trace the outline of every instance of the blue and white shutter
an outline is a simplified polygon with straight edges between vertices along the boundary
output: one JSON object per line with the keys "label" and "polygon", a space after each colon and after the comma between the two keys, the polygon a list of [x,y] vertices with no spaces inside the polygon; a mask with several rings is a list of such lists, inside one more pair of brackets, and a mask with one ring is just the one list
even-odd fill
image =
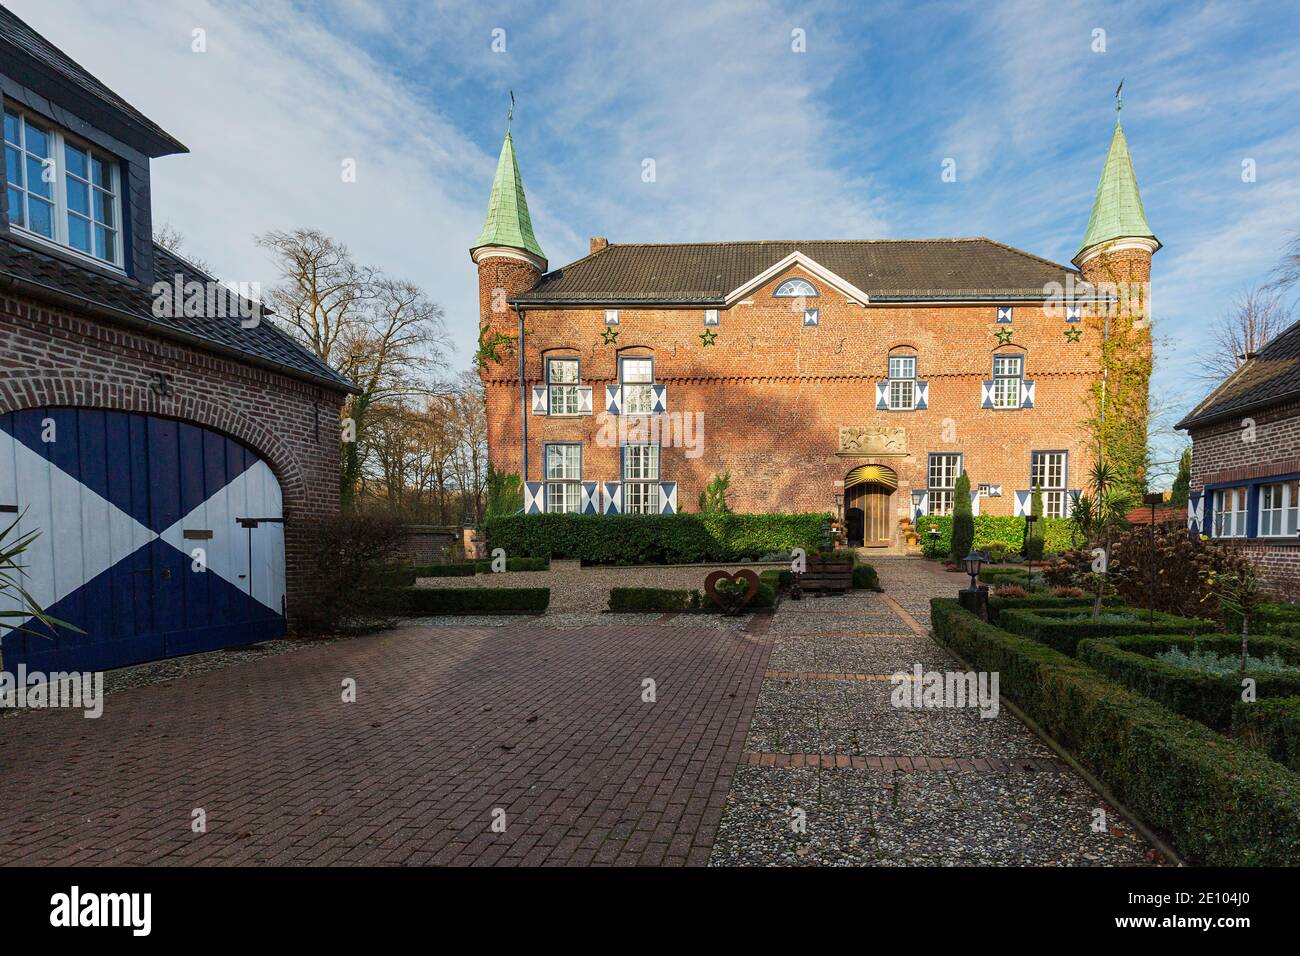
{"label": "blue and white shutter", "polygon": [[654,384],[652,387],[652,413],[657,414],[667,412],[667,384]]}
{"label": "blue and white shutter", "polygon": [[1035,380],[1022,379],[1021,384],[1021,407],[1026,408],[1030,408],[1034,407],[1035,393]]}
{"label": "blue and white shutter", "polygon": [[1009,324],[1013,322],[1013,307],[1007,306],[1003,307],[997,307],[996,314],[996,320],[998,324]]}
{"label": "blue and white shutter", "polygon": [[918,410],[924,410],[928,408],[928,381],[917,381],[915,384],[915,408]]}
{"label": "blue and white shutter", "polygon": [[578,386],[579,414],[586,415],[591,415],[593,411],[593,391],[591,386]]}
{"label": "blue and white shutter", "polygon": [[1065,517],[1070,517],[1082,493],[1082,489],[1070,489],[1067,493],[1067,499],[1065,505],[1066,510]]}
{"label": "blue and white shutter", "polygon": [[597,482],[582,482],[581,487],[580,514],[599,514],[599,486]]}
{"label": "blue and white shutter", "polygon": [[987,494],[988,497],[1001,497],[1002,493],[1002,486],[999,484],[993,484],[989,486]]}
{"label": "blue and white shutter", "polygon": [[1199,535],[1204,527],[1204,494],[1191,494],[1189,498],[1187,508],[1187,522],[1188,530],[1194,535]]}
{"label": "blue and white shutter", "polygon": [[973,516],[978,516],[980,513],[980,499],[981,497],[978,491],[972,491],[970,494],[972,513]]}
{"label": "blue and white shutter", "polygon": [[545,512],[545,484],[541,482],[525,482],[524,489],[524,510],[526,514],[538,514]]}
{"label": "blue and white shutter", "polygon": [[662,482],[659,484],[660,494],[660,514],[675,514],[677,511],[677,482]]}
{"label": "blue and white shutter", "polygon": [[532,411],[534,415],[548,415],[548,400],[549,390],[547,386],[543,385],[532,387]]}
{"label": "blue and white shutter", "polygon": [[1019,490],[1015,492],[1014,515],[1018,517],[1026,516],[1030,514],[1032,509],[1032,490]]}
{"label": "blue and white shutter", "polygon": [[621,386],[616,384],[606,385],[606,398],[605,409],[608,414],[617,415],[621,414]]}
{"label": "blue and white shutter", "polygon": [[986,380],[982,382],[981,395],[981,408],[993,408],[993,392],[994,382],[991,380]]}
{"label": "blue and white shutter", "polygon": [[1066,306],[1066,316],[1065,321],[1069,323],[1076,323],[1081,322],[1082,307],[1079,305],[1072,304]]}
{"label": "blue and white shutter", "polygon": [[876,410],[887,410],[889,406],[888,399],[888,392],[889,386],[888,382],[877,382],[875,386],[876,390]]}
{"label": "blue and white shutter", "polygon": [[919,518],[925,515],[928,511],[928,490],[912,491],[913,512],[914,518]]}
{"label": "blue and white shutter", "polygon": [[621,482],[603,482],[603,513],[608,514],[620,514],[622,509],[621,494]]}

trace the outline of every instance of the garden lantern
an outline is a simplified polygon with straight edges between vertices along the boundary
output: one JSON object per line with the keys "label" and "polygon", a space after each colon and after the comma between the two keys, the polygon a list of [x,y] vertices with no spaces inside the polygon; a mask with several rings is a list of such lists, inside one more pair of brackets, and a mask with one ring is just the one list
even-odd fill
{"label": "garden lantern", "polygon": [[980,570],[985,561],[984,556],[977,552],[971,552],[961,562],[964,571],[970,576],[971,582],[969,590],[973,592],[978,590],[977,578]]}

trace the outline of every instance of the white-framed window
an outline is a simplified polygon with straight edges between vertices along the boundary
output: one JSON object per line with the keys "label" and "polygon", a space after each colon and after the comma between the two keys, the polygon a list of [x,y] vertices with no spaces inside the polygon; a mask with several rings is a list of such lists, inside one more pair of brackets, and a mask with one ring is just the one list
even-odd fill
{"label": "white-framed window", "polygon": [[916,400],[916,387],[917,357],[910,355],[897,355],[889,357],[888,364],[889,388],[888,395],[889,409],[894,410],[911,410],[915,408]]}
{"label": "white-framed window", "polygon": [[657,514],[659,510],[659,478],[660,450],[657,444],[628,444],[623,446],[622,476],[623,480],[623,501],[625,513]]}
{"label": "white-framed window", "polygon": [[788,297],[792,298],[805,297],[817,297],[818,293],[815,287],[805,279],[790,279],[781,283],[773,293],[774,297]]}
{"label": "white-framed window", "polygon": [[649,357],[622,357],[619,361],[620,380],[622,400],[622,415],[648,415],[652,413],[654,372],[653,359]]}
{"label": "white-framed window", "polygon": [[565,513],[576,513],[580,510],[581,446],[577,444],[547,444],[545,448],[545,461],[547,485],[546,492],[546,512]]}
{"label": "white-framed window", "polygon": [[1214,493],[1213,506],[1214,513],[1213,524],[1215,537],[1244,537],[1247,532],[1247,505],[1248,489],[1243,487],[1217,489]]}
{"label": "white-framed window", "polygon": [[931,454],[929,461],[928,490],[929,515],[948,515],[952,513],[954,501],[954,492],[961,468],[961,455],[956,453]]}
{"label": "white-framed window", "polygon": [[620,324],[620,312],[616,309],[607,309],[605,312],[605,324],[608,326],[616,326]]}
{"label": "white-framed window", "polygon": [[1068,453],[1063,451],[1033,451],[1031,459],[1030,486],[1039,490],[1042,496],[1044,517],[1068,517],[1066,482],[1066,472]]}
{"label": "white-framed window", "polygon": [[7,106],[4,110],[4,140],[7,209],[11,228],[68,248],[95,260],[120,267],[122,263],[120,181],[119,165],[115,159],[49,123]]}
{"label": "white-framed window", "polygon": [[1293,537],[1297,535],[1300,518],[1300,481],[1294,479],[1287,481],[1266,484],[1259,487],[1259,517],[1257,535],[1263,537]]}
{"label": "white-framed window", "polygon": [[1023,356],[1015,355],[994,356],[993,365],[993,407],[1002,409],[1019,408],[1021,404],[1021,388],[1023,376]]}
{"label": "white-framed window", "polygon": [[548,405],[548,415],[577,415],[579,411],[579,359],[553,357],[547,359]]}

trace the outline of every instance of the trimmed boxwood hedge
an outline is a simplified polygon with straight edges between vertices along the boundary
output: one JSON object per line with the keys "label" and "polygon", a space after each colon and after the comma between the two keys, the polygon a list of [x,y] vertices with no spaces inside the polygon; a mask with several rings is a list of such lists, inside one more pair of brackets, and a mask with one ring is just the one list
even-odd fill
{"label": "trimmed boxwood hedge", "polygon": [[1090,616],[1082,620],[1074,620],[1078,615],[1091,613],[1091,605],[1063,608],[1026,607],[1000,610],[997,623],[1003,629],[1038,640],[1070,656],[1076,656],[1078,643],[1084,639],[1120,637],[1140,632],[1163,634],[1186,635],[1206,630],[1208,626],[1206,621],[1178,617],[1160,612],[1154,614],[1154,631],[1150,631],[1148,624],[1148,611],[1124,606],[1106,606],[1101,613],[1132,615],[1137,620],[1125,622],[1091,621]]}
{"label": "trimmed boxwood hedge", "polygon": [[[1058,597],[1047,593],[1031,594],[1021,598],[990,596],[989,601],[990,620],[994,623],[999,623],[999,615],[1004,610],[1019,608],[1039,608],[1046,609],[1069,608],[1081,608],[1092,609],[1094,602],[1093,598]],[[1118,597],[1106,597],[1103,602],[1103,607],[1111,607],[1121,603]]]}
{"label": "trimmed boxwood hedge", "polygon": [[853,570],[852,585],[854,589],[862,589],[876,591],[881,591],[878,574],[875,568],[867,564],[856,564]]}
{"label": "trimmed boxwood hedge", "polygon": [[[1023,545],[1026,523],[1024,517],[985,515],[978,515],[973,517],[975,528],[974,550],[982,550],[995,543],[1002,543],[1010,552],[1019,553]],[[946,558],[950,553],[952,516],[923,516],[915,522],[917,532],[923,544],[923,552],[928,557]],[[1045,538],[1045,554],[1059,554],[1073,547],[1070,520],[1063,518],[1042,518]],[[932,542],[929,532],[931,525],[937,525],[939,533],[937,540]]]}
{"label": "trimmed boxwood hedge", "polygon": [[[1280,636],[1300,638],[1300,605],[1279,603],[1263,604],[1252,616],[1250,632]],[[1223,611],[1227,631],[1231,633],[1239,633],[1241,629],[1241,615],[1225,607]]]}
{"label": "trimmed boxwood hedge", "polygon": [[709,512],[668,515],[604,515],[548,514],[496,516],[486,520],[488,548],[502,548],[511,555],[581,560],[588,563],[618,565],[723,562],[753,559],[775,553],[788,553],[796,547],[812,552],[822,543],[822,527],[831,517],[824,513],[776,514],[742,514]]}
{"label": "trimmed boxwood hedge", "polygon": [[549,606],[550,588],[505,588],[467,587],[463,588],[410,588],[406,589],[408,613],[418,615],[429,614],[540,613]]}
{"label": "trimmed boxwood hedge", "polygon": [[1233,734],[1245,744],[1264,753],[1272,759],[1300,773],[1300,696],[1259,700],[1252,703],[1239,702],[1234,706],[1232,726]]}
{"label": "trimmed boxwood hedge", "polygon": [[932,619],[938,640],[979,670],[1000,672],[1000,693],[1009,698],[1154,829],[1163,833],[1189,862],[1206,865],[1294,865],[1300,858],[1300,776],[1253,750],[1101,676],[1086,665],[1040,643],[987,624],[952,600],[937,598],[931,601]]}
{"label": "trimmed boxwood hedge", "polygon": [[[473,576],[477,573],[485,574],[492,573],[492,560],[480,560],[472,562],[462,562],[446,564],[416,566],[412,569],[417,577]],[[519,572],[543,571],[549,569],[549,562],[546,558],[516,557],[506,559],[506,571]]]}
{"label": "trimmed boxwood hedge", "polygon": [[[1174,646],[1188,652],[1196,649],[1235,656],[1240,653],[1240,638],[1234,635],[1183,636],[1163,635],[1139,635],[1081,642],[1077,658],[1101,673],[1185,716],[1219,730],[1230,729],[1234,705],[1242,699],[1241,674],[1214,675],[1156,660],[1154,655]],[[1247,671],[1245,676],[1255,680],[1257,699],[1300,695],[1300,673]],[[1249,643],[1251,656],[1262,656],[1276,653],[1287,663],[1300,664],[1300,645],[1286,638],[1255,637]]]}
{"label": "trimmed boxwood hedge", "polygon": [[992,586],[1013,585],[1027,587],[1030,582],[1030,576],[1028,570],[1020,568],[992,567],[981,569],[978,576],[979,581]]}

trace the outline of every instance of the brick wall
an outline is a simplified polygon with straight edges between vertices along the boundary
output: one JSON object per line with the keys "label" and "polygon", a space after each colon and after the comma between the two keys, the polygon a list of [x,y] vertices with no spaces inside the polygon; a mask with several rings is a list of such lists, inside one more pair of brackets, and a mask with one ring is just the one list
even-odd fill
{"label": "brick wall", "polygon": [[[1012,346],[997,343],[996,305],[859,306],[816,279],[820,295],[806,303],[820,309],[819,327],[802,326],[802,303],[771,296],[777,284],[800,271],[792,268],[720,315],[716,346],[702,346],[703,309],[621,309],[617,344],[604,344],[604,308],[526,310],[525,385],[542,384],[544,356],[569,355],[579,357],[582,383],[593,386],[593,417],[565,418],[528,415],[528,479],[542,478],[543,446],[547,441],[582,441],[584,480],[618,480],[618,447],[600,442],[605,384],[616,381],[618,355],[653,354],[656,381],[668,384],[668,412],[703,413],[702,454],[690,458],[682,448],[663,449],[661,479],[679,482],[679,507],[694,511],[696,496],[714,473],[731,471],[732,507],[741,511],[832,510],[836,485],[852,467],[873,461],[895,469],[900,485],[890,504],[896,514],[907,514],[912,490],[926,488],[927,452],[961,452],[972,483],[1001,484],[1003,497],[983,500],[981,513],[1012,515],[1015,490],[1028,488],[1031,450],[1068,450],[1070,488],[1082,487],[1092,459],[1080,424],[1088,412],[1089,391],[1098,367],[1100,333],[1095,319],[1086,319],[1081,342],[1069,343],[1063,316],[1050,314],[1040,305],[1015,304]],[[520,391],[515,353],[486,369],[490,454],[496,468],[520,471]],[[911,348],[918,356],[918,379],[929,382],[928,410],[907,412],[876,411],[875,383],[885,379],[889,352]],[[990,378],[993,354],[1024,353],[1026,378],[1036,381],[1035,408],[1005,411],[981,408],[981,382]],[[903,457],[837,458],[839,426],[891,426],[904,428],[907,454]],[[480,272],[485,320],[502,323],[490,313],[487,289],[501,284],[500,272],[485,280]]]}
{"label": "brick wall", "polygon": [[[338,425],[342,394],[250,365],[10,295],[0,296],[0,413],[46,406],[70,406],[147,413],[185,420],[221,431],[251,446],[266,460],[281,484],[286,522],[285,528],[288,616],[292,625],[297,607],[310,596],[305,573],[306,549],[302,521],[335,513],[339,506]],[[153,387],[157,372],[169,376],[171,396],[160,395]]]}
{"label": "brick wall", "polygon": [[[1246,414],[1203,428],[1193,429],[1192,493],[1203,493],[1205,486],[1300,472],[1300,402],[1293,401],[1264,411]],[[1246,551],[1256,560],[1274,588],[1295,601],[1300,595],[1300,542],[1250,542],[1231,542]]]}

